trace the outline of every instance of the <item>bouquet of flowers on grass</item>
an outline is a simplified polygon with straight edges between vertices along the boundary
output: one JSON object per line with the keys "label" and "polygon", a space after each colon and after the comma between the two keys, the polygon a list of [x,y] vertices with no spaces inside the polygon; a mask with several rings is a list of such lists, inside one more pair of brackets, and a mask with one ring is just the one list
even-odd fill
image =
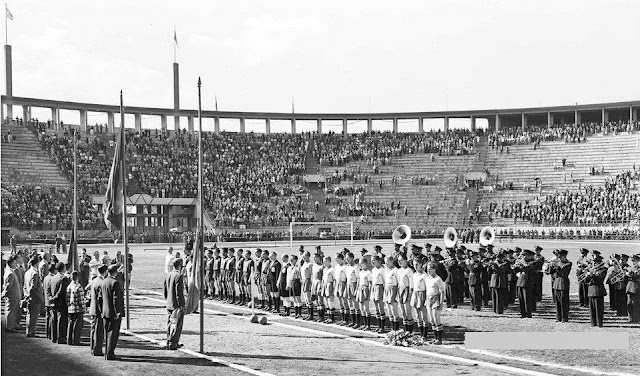
{"label": "bouquet of flowers on grass", "polygon": [[404,347],[419,346],[427,344],[423,336],[422,336],[417,333],[411,333],[402,329],[396,331],[392,331],[387,334],[384,343],[385,345],[400,346]]}

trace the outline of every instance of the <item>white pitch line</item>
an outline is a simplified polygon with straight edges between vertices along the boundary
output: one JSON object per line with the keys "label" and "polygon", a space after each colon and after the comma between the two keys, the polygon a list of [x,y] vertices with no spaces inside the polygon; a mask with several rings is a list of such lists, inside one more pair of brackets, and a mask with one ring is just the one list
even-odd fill
{"label": "white pitch line", "polygon": [[[269,373],[263,372],[244,366],[226,361],[222,359],[202,354],[195,351],[183,348],[179,348],[178,351],[200,358],[208,360],[215,363],[247,373],[257,376],[275,376]],[[163,342],[143,335],[138,334],[130,330],[122,329],[121,332],[141,339],[150,342],[154,343],[160,346],[163,346]]]}
{"label": "white pitch line", "polygon": [[[424,354],[423,355],[439,357],[450,357],[456,361],[465,363],[466,360],[469,363],[481,365],[483,363],[488,364],[490,368],[501,367],[510,367],[485,362],[472,360],[465,358],[446,355],[413,348],[408,348],[396,346],[390,347],[379,342],[360,338],[356,338],[341,334],[336,334],[318,330],[278,322],[272,324],[315,334],[322,334],[326,336],[331,336],[382,347],[391,348],[401,351]],[[571,370],[596,375],[621,376],[637,376],[637,375],[618,372],[612,372],[602,371],[595,369],[571,366],[519,357],[510,356],[483,350],[473,349],[469,349],[459,345],[439,345],[444,348],[453,348],[462,350],[477,354],[489,356],[502,359],[519,361],[527,363],[551,368]],[[360,330],[344,327],[333,324],[327,324],[310,321],[308,323],[324,326],[332,326],[339,329],[361,333]],[[248,311],[252,309],[239,306],[229,306],[224,304],[210,301],[205,301],[207,304]],[[222,314],[240,319],[245,319],[225,312],[207,309],[204,311],[215,314]],[[156,295],[161,295],[160,293],[148,290],[137,289],[139,291]],[[366,333],[381,338],[385,338],[385,335],[374,333]],[[163,300],[140,296],[143,298],[160,302],[165,302]],[[517,370],[529,372],[536,372],[515,368],[509,372],[518,372]],[[266,316],[272,316],[272,320],[277,316],[267,313]],[[536,375],[549,375],[537,372]],[[533,375],[533,374],[520,372],[523,374]],[[461,359],[462,361],[454,359]]]}

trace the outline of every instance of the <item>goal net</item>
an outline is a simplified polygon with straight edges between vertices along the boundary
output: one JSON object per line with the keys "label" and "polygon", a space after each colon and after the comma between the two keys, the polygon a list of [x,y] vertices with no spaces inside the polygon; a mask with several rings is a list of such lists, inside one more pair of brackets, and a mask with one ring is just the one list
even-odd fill
{"label": "goal net", "polygon": [[354,233],[354,226],[352,221],[347,222],[291,222],[289,227],[290,243],[292,249],[295,243],[306,243],[321,240],[328,240],[333,241],[337,244],[346,244],[353,245]]}

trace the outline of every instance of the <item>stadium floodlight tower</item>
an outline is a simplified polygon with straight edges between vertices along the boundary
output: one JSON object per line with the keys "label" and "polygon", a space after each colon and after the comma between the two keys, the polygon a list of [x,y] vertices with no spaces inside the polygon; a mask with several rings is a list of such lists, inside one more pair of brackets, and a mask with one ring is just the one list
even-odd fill
{"label": "stadium floodlight tower", "polygon": [[[309,232],[312,228],[317,228],[321,239],[323,238],[322,229],[331,228],[335,228],[340,229],[340,225],[346,228],[348,225],[350,236],[350,246],[353,246],[354,234],[354,228],[353,221],[347,221],[339,222],[341,221],[331,222],[298,222],[292,221],[289,226],[290,240],[290,248],[294,249],[293,248],[294,236],[294,227],[299,225],[302,226],[307,226],[304,231]],[[331,234],[326,234],[328,240],[330,235]]]}

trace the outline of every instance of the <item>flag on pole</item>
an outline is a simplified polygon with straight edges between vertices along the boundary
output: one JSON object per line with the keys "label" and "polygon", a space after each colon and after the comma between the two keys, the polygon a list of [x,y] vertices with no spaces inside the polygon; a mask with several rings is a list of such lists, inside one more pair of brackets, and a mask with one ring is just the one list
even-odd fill
{"label": "flag on pole", "polygon": [[178,46],[177,34],[175,28],[174,29],[174,41],[176,46]]}
{"label": "flag on pole", "polygon": [[10,20],[13,20],[13,16],[12,14],[8,8],[6,4],[5,3],[6,14],[6,18]]}
{"label": "flag on pole", "polygon": [[68,262],[71,266],[71,270],[74,271],[79,271],[79,258],[77,248],[77,240],[75,236],[76,231],[72,231],[71,236],[70,246],[69,247]]}
{"label": "flag on pole", "polygon": [[121,124],[119,138],[117,142],[113,161],[109,177],[107,190],[105,196],[106,200],[103,206],[103,214],[106,226],[111,230],[115,229],[122,230],[123,205],[124,201],[124,195],[122,174],[124,174],[123,168],[125,139],[124,134],[124,124]]}
{"label": "flag on pole", "polygon": [[201,258],[201,251],[203,239],[199,231],[197,231],[192,254],[190,261],[192,265],[189,271],[188,280],[188,295],[185,310],[185,314],[193,313],[197,310],[200,300],[200,296],[202,289],[202,281],[200,281],[200,269],[202,269]]}

